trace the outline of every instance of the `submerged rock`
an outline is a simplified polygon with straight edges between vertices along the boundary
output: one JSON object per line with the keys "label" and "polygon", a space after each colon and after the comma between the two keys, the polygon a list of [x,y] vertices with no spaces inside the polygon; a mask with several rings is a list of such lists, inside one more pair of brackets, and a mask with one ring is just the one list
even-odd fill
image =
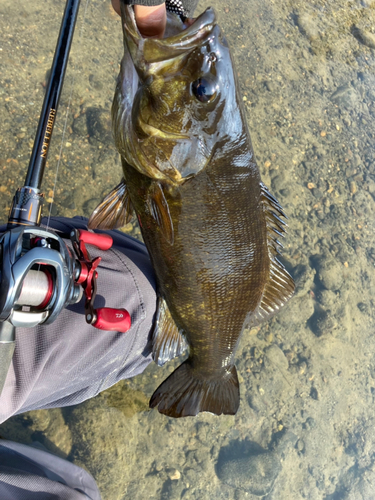
{"label": "submerged rock", "polygon": [[340,289],[343,283],[343,275],[342,271],[343,267],[340,263],[333,259],[327,258],[320,261],[318,268],[318,276],[321,283],[325,289],[330,290],[336,290]]}
{"label": "submerged rock", "polygon": [[243,490],[256,496],[262,497],[270,493],[282,468],[280,460],[289,450],[295,446],[298,439],[293,432],[286,430],[285,432],[273,435],[273,442],[269,450],[265,449],[255,442],[251,441],[234,441],[228,446],[221,449],[216,467],[216,471],[217,475],[222,482],[236,489]]}
{"label": "submerged rock", "polygon": [[270,493],[281,469],[280,458],[276,452],[266,450],[256,443],[253,442],[248,444],[248,450],[244,449],[243,443],[234,445],[227,449],[221,450],[216,468],[217,475],[222,482],[233,488],[238,488],[254,495],[261,497]]}
{"label": "submerged rock", "polygon": [[330,98],[332,102],[338,106],[343,107],[349,109],[354,107],[358,104],[359,100],[358,95],[354,88],[349,85],[343,85],[338,87],[336,91],[332,94]]}
{"label": "submerged rock", "polygon": [[246,455],[227,459],[219,460],[217,467],[217,475],[222,482],[234,488],[239,488],[257,496],[263,496],[268,494],[272,489],[276,479],[281,469],[280,459],[275,452],[270,452],[262,448],[254,443],[254,449]]}
{"label": "submerged rock", "polygon": [[354,26],[352,30],[352,33],[355,38],[362,44],[372,49],[375,49],[375,35],[372,33],[363,29]]}

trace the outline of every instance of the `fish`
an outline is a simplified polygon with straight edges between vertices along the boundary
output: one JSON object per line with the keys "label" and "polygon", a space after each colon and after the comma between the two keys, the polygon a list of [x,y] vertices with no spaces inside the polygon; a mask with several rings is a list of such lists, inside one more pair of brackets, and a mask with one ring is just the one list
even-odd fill
{"label": "fish", "polygon": [[132,7],[122,4],[121,8],[125,50],[112,108],[114,141],[122,159],[123,179],[94,211],[89,221],[89,228],[120,228],[135,214],[156,275],[158,298],[157,312],[152,339],[153,360],[160,365],[187,352],[187,358],[154,391],[149,406],[168,416],[176,418],[196,415],[200,412],[209,412],[216,415],[237,413],[240,401],[239,383],[235,362],[235,355],[242,333],[277,314],[294,293],[294,282],[279,258],[286,229],[286,216],[279,203],[262,182],[254,155],[230,49],[213,9],[209,8],[196,18],[181,20],[175,15],[168,15],[167,29],[163,39],[143,39],[137,28]]}

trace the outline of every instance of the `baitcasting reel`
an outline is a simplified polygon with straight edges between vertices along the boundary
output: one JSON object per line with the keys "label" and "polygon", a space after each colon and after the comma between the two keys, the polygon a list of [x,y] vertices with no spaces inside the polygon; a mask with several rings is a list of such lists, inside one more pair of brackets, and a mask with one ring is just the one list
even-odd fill
{"label": "baitcasting reel", "polygon": [[97,269],[102,257],[91,258],[85,243],[93,245],[102,250],[108,250],[113,242],[109,235],[92,233],[88,231],[73,229],[70,235],[73,252],[56,233],[39,227],[19,226],[6,231],[0,238],[0,394],[2,389],[15,348],[15,327],[34,327],[38,325],[52,323],[66,306],[79,302],[85,293],[85,312],[86,322],[101,330],[124,332],[128,331],[131,325],[130,314],[124,309],[102,308],[94,309],[94,302],[96,294],[98,273]]}
{"label": "baitcasting reel", "polygon": [[84,230],[73,230],[70,235],[72,251],[55,232],[40,227],[43,196],[40,191],[49,148],[78,12],[80,0],[67,0],[58,38],[54,57],[28,169],[24,185],[15,194],[9,216],[7,230],[0,238],[0,396],[2,391],[15,348],[15,327],[34,327],[38,325],[52,323],[65,306],[79,302],[84,292],[86,298],[85,305],[85,315],[87,323],[102,330],[125,332],[130,328],[131,322],[129,313],[125,309],[93,308],[96,292],[97,268],[102,258],[91,259],[85,243],[90,244],[102,250],[108,250],[112,245],[112,239],[109,235],[92,233]]}

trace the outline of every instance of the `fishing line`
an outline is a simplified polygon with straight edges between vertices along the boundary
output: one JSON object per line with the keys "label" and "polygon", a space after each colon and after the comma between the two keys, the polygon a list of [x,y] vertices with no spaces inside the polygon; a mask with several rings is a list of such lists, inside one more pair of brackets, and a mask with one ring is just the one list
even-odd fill
{"label": "fishing line", "polygon": [[[49,210],[47,218],[46,228],[48,231],[49,227],[52,209],[52,205],[54,202],[59,168],[62,156],[63,146],[65,138],[67,126],[68,118],[70,110],[76,75],[76,69],[74,69],[72,76],[71,87],[66,110],[64,123],[59,153],[57,162],[55,175],[53,187],[52,191],[53,195],[52,196],[53,202],[50,203]],[[85,23],[87,11],[90,0],[86,0],[85,5],[78,41],[78,49],[81,46]]]}

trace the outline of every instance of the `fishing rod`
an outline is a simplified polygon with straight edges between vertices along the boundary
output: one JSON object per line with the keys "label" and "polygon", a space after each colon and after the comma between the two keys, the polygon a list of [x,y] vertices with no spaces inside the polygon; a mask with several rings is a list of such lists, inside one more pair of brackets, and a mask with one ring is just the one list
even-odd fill
{"label": "fishing rod", "polygon": [[107,234],[99,234],[83,230],[72,229],[70,234],[71,246],[67,246],[63,239],[50,229],[40,227],[44,195],[41,192],[42,181],[63,84],[72,40],[79,8],[80,0],[67,0],[55,51],[54,57],[31,156],[24,185],[16,191],[8,218],[7,230],[0,238],[0,395],[3,388],[16,345],[16,327],[34,327],[38,325],[52,323],[67,305],[77,303],[85,294],[85,312],[86,322],[98,329],[110,331],[126,332],[131,326],[130,314],[124,309],[94,308],[98,273],[97,269],[102,257],[92,259],[85,245],[90,244],[102,250],[108,250],[113,244],[112,238]]}
{"label": "fishing rod", "polygon": [[80,0],[67,0],[55,51],[53,62],[40,117],[35,139],[24,186],[18,189],[13,200],[8,222],[8,228],[13,225],[40,225],[43,196],[40,191],[49,148],[60,98],[72,40],[79,8]]}

